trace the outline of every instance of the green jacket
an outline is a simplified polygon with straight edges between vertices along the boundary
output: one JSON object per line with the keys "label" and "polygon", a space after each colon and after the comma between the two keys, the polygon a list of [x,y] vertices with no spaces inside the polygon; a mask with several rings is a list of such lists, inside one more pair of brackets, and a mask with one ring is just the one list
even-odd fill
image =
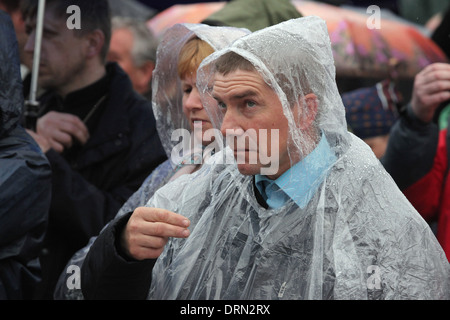
{"label": "green jacket", "polygon": [[302,16],[295,7],[289,0],[233,0],[228,3],[220,10],[214,13],[202,22],[209,25],[230,26],[242,28],[246,28],[253,32],[264,28],[273,25],[292,19],[302,17]]}

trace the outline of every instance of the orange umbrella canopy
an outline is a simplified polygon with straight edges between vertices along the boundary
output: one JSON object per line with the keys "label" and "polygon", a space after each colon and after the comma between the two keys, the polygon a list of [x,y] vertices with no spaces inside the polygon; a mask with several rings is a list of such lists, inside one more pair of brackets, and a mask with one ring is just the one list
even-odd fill
{"label": "orange umbrella canopy", "polygon": [[[394,75],[400,78],[412,78],[427,65],[434,62],[443,62],[447,61],[445,54],[433,41],[412,24],[401,21],[383,18],[379,22],[379,28],[372,29],[366,24],[371,14],[365,14],[346,8],[342,8],[315,1],[293,0],[291,2],[303,16],[315,15],[320,17],[326,21],[331,41],[338,76],[384,78]],[[163,11],[147,22],[149,27],[156,35],[160,35],[163,31],[177,23],[199,23],[220,10],[228,3],[225,2],[209,2],[181,5],[175,5]]]}
{"label": "orange umbrella canopy", "polygon": [[428,37],[412,24],[404,22],[400,19],[380,19],[378,28],[369,28],[368,23],[371,14],[363,14],[359,12],[318,2],[293,0],[292,2],[303,15],[317,15],[326,21],[331,41],[338,75],[351,76],[368,76],[376,78],[391,76],[394,71],[399,78],[412,78],[427,65],[434,62],[444,62],[448,59],[439,47]]}
{"label": "orange umbrella canopy", "polygon": [[213,13],[217,12],[225,6],[226,2],[206,2],[204,3],[184,4],[174,5],[158,14],[148,21],[148,27],[157,35],[161,35],[164,31],[177,23],[199,23]]}

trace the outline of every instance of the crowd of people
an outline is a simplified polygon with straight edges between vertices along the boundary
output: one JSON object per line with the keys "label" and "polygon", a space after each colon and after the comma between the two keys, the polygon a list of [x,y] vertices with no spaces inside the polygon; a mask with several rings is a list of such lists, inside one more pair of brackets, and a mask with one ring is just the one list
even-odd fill
{"label": "crowd of people", "polygon": [[[38,22],[38,0],[1,1],[0,6],[0,71],[0,299],[158,299],[251,299],[450,299],[450,175],[448,119],[450,104],[450,63],[432,63],[416,75],[410,101],[404,102],[391,78],[351,92],[340,92],[336,78],[336,69],[326,22],[318,17],[304,17],[286,0],[286,16],[269,12],[274,0],[258,0],[266,13],[274,15],[256,27],[234,26],[214,18],[214,22],[174,24],[159,40],[141,20],[111,15],[111,2],[104,0],[46,0],[38,80],[38,113],[33,119],[27,111]],[[81,9],[81,29],[67,28],[67,8],[75,3]],[[450,33],[446,11],[432,39],[438,43]],[[73,268],[81,271],[73,284],[68,286]]]}

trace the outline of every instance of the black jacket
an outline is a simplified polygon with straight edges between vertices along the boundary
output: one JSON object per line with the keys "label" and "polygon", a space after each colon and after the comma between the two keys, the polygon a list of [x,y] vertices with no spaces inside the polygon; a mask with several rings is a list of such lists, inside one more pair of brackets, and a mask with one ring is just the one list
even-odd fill
{"label": "black jacket", "polygon": [[46,228],[50,203],[51,187],[51,172],[49,163],[35,142],[20,125],[20,118],[24,103],[23,99],[19,65],[19,57],[14,29],[9,16],[0,11],[0,300],[11,299],[28,299],[32,298],[34,288],[40,280],[40,267],[38,256],[41,249]]}
{"label": "black jacket", "polygon": [[152,269],[157,259],[152,259],[140,261],[127,259],[125,254],[121,250],[119,245],[120,235],[129,219],[132,213],[113,220],[102,232],[97,238],[90,249],[83,263],[81,270],[81,288],[84,298],[88,300],[146,300],[151,283],[152,275]]}
{"label": "black jacket", "polygon": [[[90,139],[84,147],[76,146],[61,155],[52,150],[46,153],[53,170],[53,191],[50,212],[49,228],[41,260],[46,288],[41,288],[45,294],[36,298],[51,298],[57,280],[67,262],[74,253],[88,243],[89,238],[98,234],[108,221],[114,218],[121,206],[141,185],[154,168],[167,158],[157,134],[155,120],[150,103],[134,91],[128,77],[118,65],[114,63],[107,65],[107,76],[95,84],[68,95],[56,110],[74,114],[83,119],[100,97],[106,97],[100,108],[87,124],[90,132]],[[44,113],[54,109],[57,99],[50,94],[43,97]]]}

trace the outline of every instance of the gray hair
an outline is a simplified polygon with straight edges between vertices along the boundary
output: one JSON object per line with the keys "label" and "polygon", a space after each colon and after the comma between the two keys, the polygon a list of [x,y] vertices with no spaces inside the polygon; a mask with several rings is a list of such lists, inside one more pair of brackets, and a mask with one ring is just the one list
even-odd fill
{"label": "gray hair", "polygon": [[131,31],[133,35],[134,40],[134,44],[131,52],[133,60],[136,66],[140,67],[141,66],[148,61],[156,62],[156,52],[158,44],[158,40],[150,29],[146,26],[145,22],[141,21],[137,21],[130,18],[122,17],[113,17],[112,22],[112,30],[122,29],[126,29]]}

